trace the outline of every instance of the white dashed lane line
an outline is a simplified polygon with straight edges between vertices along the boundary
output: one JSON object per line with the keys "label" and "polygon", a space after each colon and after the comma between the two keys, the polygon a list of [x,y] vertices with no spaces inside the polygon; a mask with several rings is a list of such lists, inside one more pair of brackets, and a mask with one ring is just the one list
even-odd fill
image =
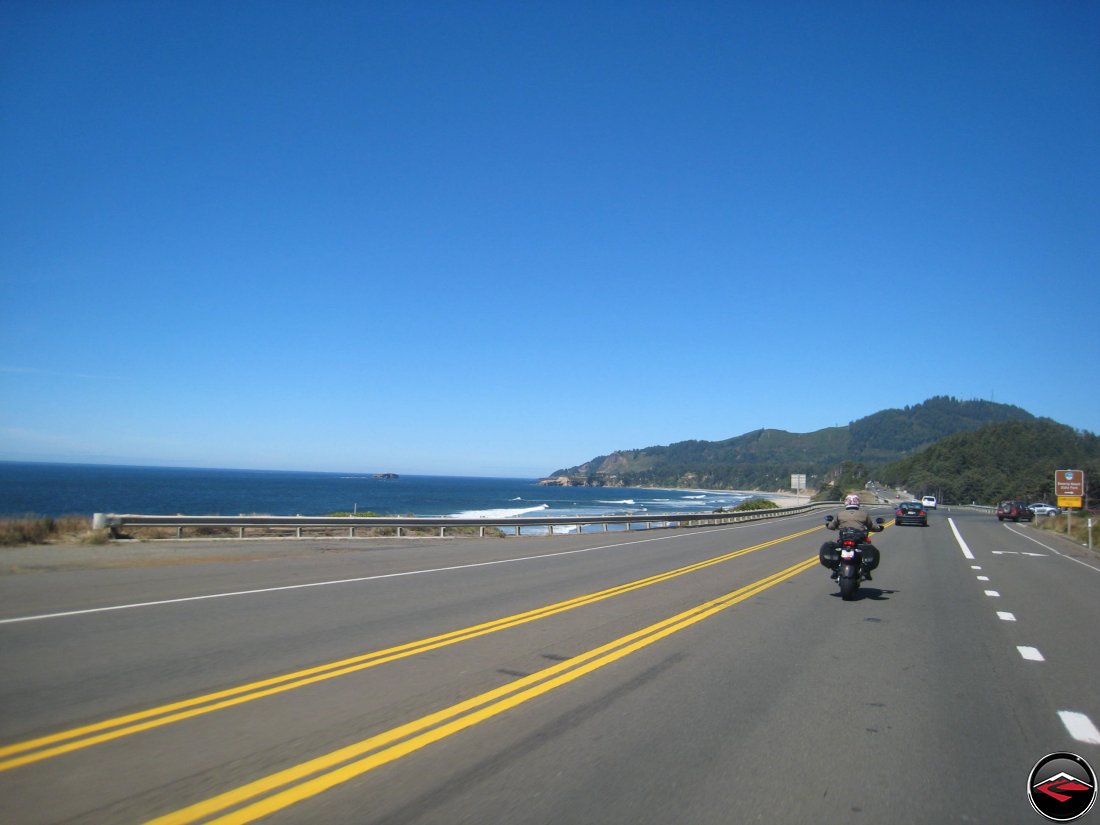
{"label": "white dashed lane line", "polygon": [[[1073,739],[1084,744],[1100,745],[1100,731],[1087,715],[1077,711],[1059,710],[1058,715],[1066,730]],[[1017,651],[1025,661],[1045,662],[1045,658],[1039,650],[1032,646],[1017,646]],[[952,520],[948,519],[951,528],[963,554],[969,560],[976,559]],[[1058,555],[1077,562],[1099,573],[1100,569],[1084,563],[1058,552],[1045,544],[1025,535],[1025,537]],[[1018,618],[1010,611],[997,611],[997,616],[1001,621],[1016,622]],[[996,555],[1010,554],[1014,555],[1040,556],[1044,554],[1006,551],[991,551]],[[984,590],[985,595],[992,598],[1000,598],[1000,593],[995,590]],[[976,580],[988,583],[990,577],[983,575],[977,575]],[[982,570],[982,565],[973,564],[970,569],[977,571]]]}
{"label": "white dashed lane line", "polygon": [[1087,744],[1100,745],[1100,732],[1086,714],[1073,711],[1062,710],[1057,713],[1070,735],[1076,740]]}

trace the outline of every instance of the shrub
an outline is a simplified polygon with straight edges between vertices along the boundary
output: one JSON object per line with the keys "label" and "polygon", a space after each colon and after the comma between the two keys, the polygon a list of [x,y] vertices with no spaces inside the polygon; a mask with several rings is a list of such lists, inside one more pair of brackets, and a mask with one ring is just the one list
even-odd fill
{"label": "shrub", "polygon": [[65,516],[58,518],[27,515],[22,517],[4,519],[0,520],[0,546],[12,546],[45,544],[54,541],[82,541],[90,532],[90,519],[80,516]]}
{"label": "shrub", "polygon": [[754,498],[743,502],[733,509],[736,511],[750,511],[770,509],[776,509],[780,506],[769,499]]}

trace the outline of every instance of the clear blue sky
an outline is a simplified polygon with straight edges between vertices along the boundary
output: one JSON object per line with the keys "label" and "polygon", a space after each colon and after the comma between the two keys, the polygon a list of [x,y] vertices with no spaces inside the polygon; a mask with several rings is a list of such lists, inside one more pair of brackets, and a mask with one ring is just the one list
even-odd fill
{"label": "clear blue sky", "polygon": [[423,2],[3,2],[0,19],[0,459],[455,474],[539,476],[617,449],[735,436],[763,426],[804,433],[942,394],[1007,402],[1081,429],[1100,432],[1100,4],[1093,2]]}

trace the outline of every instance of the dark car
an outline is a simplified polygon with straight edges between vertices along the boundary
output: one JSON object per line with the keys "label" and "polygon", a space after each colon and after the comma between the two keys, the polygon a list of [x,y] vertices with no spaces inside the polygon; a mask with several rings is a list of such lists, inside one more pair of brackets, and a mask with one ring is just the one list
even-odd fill
{"label": "dark car", "polygon": [[923,526],[928,526],[927,513],[921,502],[913,501],[903,501],[895,508],[895,524],[899,525],[908,524],[915,524]]}
{"label": "dark car", "polygon": [[998,520],[1003,521],[1007,519],[1018,522],[1021,521],[1032,521],[1035,515],[1029,508],[1026,502],[1007,500],[1002,502],[998,505],[996,513]]}

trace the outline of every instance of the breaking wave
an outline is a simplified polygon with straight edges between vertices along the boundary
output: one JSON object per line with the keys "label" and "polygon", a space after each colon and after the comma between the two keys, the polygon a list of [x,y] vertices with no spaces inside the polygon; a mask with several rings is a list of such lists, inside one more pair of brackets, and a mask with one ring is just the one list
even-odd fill
{"label": "breaking wave", "polygon": [[450,514],[447,516],[451,518],[472,519],[502,519],[519,517],[525,514],[542,511],[549,509],[549,504],[542,504],[536,506],[524,508],[510,509],[501,509],[473,510]]}

